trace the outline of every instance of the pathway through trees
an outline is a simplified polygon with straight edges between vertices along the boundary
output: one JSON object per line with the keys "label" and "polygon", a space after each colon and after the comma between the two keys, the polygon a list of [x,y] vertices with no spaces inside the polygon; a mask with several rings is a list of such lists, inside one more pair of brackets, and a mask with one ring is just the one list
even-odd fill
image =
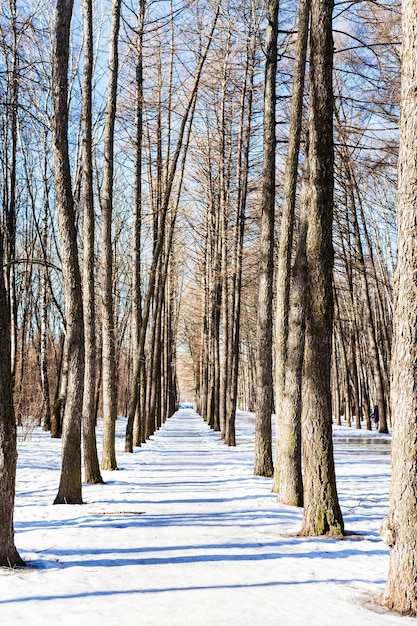
{"label": "pathway through trees", "polygon": [[[336,444],[338,484],[347,530],[361,535],[362,540],[349,536],[342,540],[294,537],[301,527],[302,509],[281,505],[271,491],[272,479],[253,476],[254,414],[237,414],[237,447],[224,446],[219,433],[211,430],[201,417],[188,410],[179,410],[135,454],[123,453],[126,419],[117,420],[117,452],[120,471],[103,471],[104,485],[85,485],[83,491],[84,505],[52,505],[59,477],[60,442],[38,428],[28,441],[19,444],[16,509],[16,545],[29,566],[26,570],[0,571],[1,584],[0,611],[4,623],[21,624],[31,616],[33,626],[55,625],[58,614],[60,626],[95,624],[106,626],[143,624],[147,626],[189,626],[201,623],[207,626],[282,624],[333,626],[337,623],[378,626],[382,617],[362,605],[383,590],[388,561],[388,550],[378,536],[379,524],[386,512],[389,482],[389,457],[371,451],[369,445],[353,452],[345,442]],[[389,624],[405,626],[408,620],[391,614]],[[101,444],[101,424],[99,420],[99,452]]]}

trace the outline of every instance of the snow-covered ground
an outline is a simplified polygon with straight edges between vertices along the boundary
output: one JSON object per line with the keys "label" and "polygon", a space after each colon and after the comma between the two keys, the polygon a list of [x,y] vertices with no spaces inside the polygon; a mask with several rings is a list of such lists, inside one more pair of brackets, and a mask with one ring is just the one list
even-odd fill
{"label": "snow-covered ground", "polygon": [[377,531],[386,512],[389,486],[389,436],[383,445],[348,441],[354,437],[381,439],[379,434],[334,427],[338,486],[347,531],[352,534],[341,540],[295,537],[301,525],[302,510],[279,505],[271,491],[271,480],[252,476],[254,425],[253,414],[239,414],[237,424],[238,447],[228,449],[202,419],[189,410],[180,410],[140,449],[130,455],[123,452],[124,419],[118,420],[117,454],[120,471],[104,473],[105,485],[83,487],[84,506],[52,505],[59,483],[60,443],[38,429],[19,445],[18,472],[15,523],[17,548],[30,567],[26,569],[0,570],[0,623],[13,625],[140,626],[277,626],[402,625],[415,624],[415,620],[383,612],[371,600],[382,591],[387,574],[388,552]]}

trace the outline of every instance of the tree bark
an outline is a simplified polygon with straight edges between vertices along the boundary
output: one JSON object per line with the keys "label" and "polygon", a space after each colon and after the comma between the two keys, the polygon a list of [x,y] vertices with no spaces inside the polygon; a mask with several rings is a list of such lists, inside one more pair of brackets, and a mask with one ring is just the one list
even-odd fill
{"label": "tree bark", "polygon": [[60,342],[60,351],[57,375],[57,380],[55,397],[51,419],[51,438],[61,438],[62,434],[62,430],[63,416],[67,391],[68,381],[68,345],[66,336],[66,332],[63,331]]}
{"label": "tree bark", "polygon": [[301,534],[307,536],[323,535],[342,536],[344,529],[336,488],[332,438],[332,411],[330,381],[333,320],[332,278],[333,266],[332,227],[333,215],[333,101],[332,78],[333,54],[332,23],[333,0],[312,0],[310,40],[309,162],[310,172],[310,196],[306,245],[307,273],[306,312],[306,332],[302,392],[302,425],[304,468],[304,513]]}
{"label": "tree bark", "polygon": [[[48,277],[47,279],[48,270],[45,264],[41,271],[41,292],[42,296],[41,307],[41,324],[40,353],[41,375],[42,399],[42,420],[43,430],[47,431],[51,431],[51,411],[50,392],[48,370],[48,357],[47,353],[48,341],[48,308],[49,300],[47,286],[48,288]],[[43,249],[46,250],[47,244],[47,229],[48,219],[47,202],[45,202],[45,209],[43,218],[42,231]]]}
{"label": "tree bark", "polygon": [[85,367],[83,413],[84,474],[85,483],[91,484],[102,483],[97,451],[96,438],[95,392],[96,388],[96,356],[95,271],[94,253],[95,235],[95,220],[93,188],[92,141],[92,94],[93,56],[93,15],[92,0],[83,0],[83,22],[84,68],[82,98],[82,177],[83,191],[82,195],[84,248],[83,265],[83,289],[85,340]]}
{"label": "tree bark", "polygon": [[256,407],[254,475],[273,476],[272,443],[272,433],[271,424],[273,405],[272,352],[272,330],[273,280],[274,266],[273,262],[275,211],[276,133],[275,127],[277,52],[278,22],[279,0],[269,0],[267,8],[266,54],[264,100],[264,114],[263,159],[260,249],[261,254],[258,305],[257,334],[257,396]]}
{"label": "tree bark", "polygon": [[413,0],[404,0],[402,20],[403,31],[401,111],[397,206],[397,264],[395,278],[394,323],[391,389],[391,401],[393,426],[392,439],[392,476],[389,513],[381,528],[382,537],[391,548],[387,585],[378,602],[399,613],[412,616],[417,616],[417,405],[416,371],[417,367],[417,304],[415,279],[417,270],[417,168],[415,158],[415,148],[417,140],[417,98],[415,76],[417,41],[417,6]]}
{"label": "tree bark", "polygon": [[237,192],[233,244],[230,331],[228,336],[229,346],[229,356],[228,388],[226,392],[226,417],[225,442],[229,440],[230,433],[235,443],[235,426],[238,390],[241,323],[242,281],[243,267],[243,250],[248,194],[249,166],[252,124],[253,94],[255,52],[252,42],[253,16],[251,15],[248,34],[244,74],[240,105],[240,112],[238,142],[238,160],[236,174],[236,184]]}
{"label": "tree bark", "polygon": [[[13,398],[11,366],[10,310],[8,305],[3,272],[0,272],[0,567],[12,567],[26,565],[17,552],[14,540],[14,520],[15,483],[17,459],[16,440],[16,427],[13,403]],[[3,237],[0,233],[0,259],[3,259]]]}
{"label": "tree bark", "polygon": [[8,86],[10,93],[9,113],[10,117],[10,152],[7,156],[6,161],[8,165],[9,175],[4,184],[9,187],[6,195],[7,199],[5,203],[5,240],[3,245],[5,249],[6,273],[6,289],[10,311],[9,323],[11,338],[11,362],[12,384],[14,384],[16,374],[18,326],[17,321],[17,310],[15,261],[16,249],[16,220],[17,198],[17,157],[18,135],[19,67],[18,38],[17,11],[16,0],[10,0],[9,3],[11,16],[12,40],[11,80]]}
{"label": "tree bark", "polygon": [[77,234],[68,149],[68,88],[67,84],[70,28],[74,0],[57,0],[53,49],[53,153],[54,175],[60,244],[62,255],[62,267],[65,302],[67,351],[68,359],[68,381],[63,421],[62,464],[59,489],[54,504],[82,504],[81,481],[81,425],[83,398],[84,366],[84,334],[81,278],[78,260]]}
{"label": "tree bark", "polygon": [[[132,336],[134,349],[138,349],[142,317],[142,293],[141,270],[141,240],[142,218],[142,158],[143,130],[143,35],[145,16],[146,0],[139,0],[138,9],[138,30],[136,48],[137,55],[136,64],[136,82],[135,159],[134,199],[133,212],[133,257],[132,280]],[[128,418],[125,441],[125,452],[132,452],[135,445],[140,446],[144,428],[142,416],[143,407],[140,392],[134,416]],[[139,374],[139,383],[143,380],[143,375]]]}
{"label": "tree bark", "polygon": [[116,110],[118,67],[118,41],[120,21],[121,0],[114,0],[112,7],[112,17],[109,50],[109,77],[105,131],[103,181],[101,200],[102,230],[102,314],[103,318],[102,335],[102,368],[103,410],[103,429],[102,470],[117,470],[117,464],[115,446],[115,435],[117,412],[117,379],[115,333],[115,323],[113,293],[113,265],[112,232],[114,152],[114,133]]}
{"label": "tree bark", "polygon": [[302,389],[302,374],[305,344],[305,323],[307,276],[306,243],[307,227],[307,218],[309,199],[309,180],[308,159],[304,165],[304,174],[300,199],[300,217],[296,256],[292,270],[292,282],[287,336],[286,341],[285,370],[285,382],[280,406],[282,422],[277,431],[277,441],[276,445],[277,463],[275,469],[273,491],[279,494],[278,500],[285,504],[293,506],[303,506],[303,495],[301,429]]}
{"label": "tree bark", "polygon": [[[303,341],[304,329],[294,320],[296,327],[302,331],[301,335],[296,335],[292,350],[288,344],[288,323],[290,304],[291,259],[294,223],[295,207],[303,106],[306,59],[310,11],[310,0],[300,2],[296,59],[294,71],[289,143],[285,174],[283,203],[279,242],[276,299],[276,384],[276,419],[277,427],[274,486],[273,491],[278,491],[280,502],[300,507],[303,499],[302,490],[301,461],[301,439],[300,406],[297,400],[300,396],[299,389],[301,378],[295,371],[301,371],[302,358],[297,365],[292,359],[300,350],[293,352],[297,344],[297,337]],[[286,390],[287,369],[296,374]],[[284,401],[288,407],[284,409]],[[288,359],[293,361],[290,366]]]}

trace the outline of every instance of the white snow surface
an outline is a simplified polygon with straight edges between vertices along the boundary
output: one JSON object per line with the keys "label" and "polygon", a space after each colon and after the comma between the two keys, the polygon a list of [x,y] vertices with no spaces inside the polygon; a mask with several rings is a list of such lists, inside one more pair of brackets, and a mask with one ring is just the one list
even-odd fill
{"label": "white snow surface", "polygon": [[342,427],[334,427],[336,469],[339,495],[348,534],[343,540],[298,537],[303,510],[279,504],[271,491],[272,479],[253,476],[254,414],[237,414],[237,447],[229,449],[193,410],[179,410],[149,441],[131,455],[123,451],[126,419],[117,420],[117,457],[120,470],[103,473],[105,485],[83,485],[84,505],[53,505],[60,476],[60,442],[37,428],[19,444],[15,519],[16,545],[28,568],[0,569],[0,623],[13,625],[140,626],[280,626],[399,625],[416,624],[415,620],[384,611],[371,601],[384,589],[390,553],[379,537],[379,524],[387,512],[390,472],[389,437]]}

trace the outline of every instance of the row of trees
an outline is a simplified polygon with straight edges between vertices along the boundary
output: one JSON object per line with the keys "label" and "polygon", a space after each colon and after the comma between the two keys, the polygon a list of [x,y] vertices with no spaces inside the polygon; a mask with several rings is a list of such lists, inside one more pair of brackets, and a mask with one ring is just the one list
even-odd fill
{"label": "row of trees", "polygon": [[[175,21],[174,6],[167,7],[168,14],[147,14],[146,2],[127,8],[129,19],[125,24],[124,57],[128,64],[123,73],[119,68],[121,1],[112,2],[98,21],[103,33],[92,30],[100,15],[98,6],[89,1],[82,3],[82,16],[75,14],[73,2],[57,1],[52,32],[48,28],[50,7],[19,6],[13,0],[4,8],[2,36],[4,69],[3,166],[2,194],[4,215],[13,214],[5,228],[5,255],[7,307],[4,317],[10,355],[4,354],[4,366],[11,364],[5,395],[13,389],[20,423],[35,415],[53,436],[62,436],[62,471],[56,503],[81,503],[81,433],[83,429],[85,481],[102,482],[95,439],[95,423],[100,411],[104,427],[101,468],[116,469],[115,428],[119,398],[123,399],[129,416],[126,438],[126,451],[143,442],[178,405],[174,354],[178,307],[178,281],[175,230],[185,162],[201,76],[213,38],[220,6],[209,16],[210,28],[199,24],[200,48],[188,51],[189,71],[185,77],[177,77],[178,46],[189,37],[185,21]],[[9,479],[2,482],[5,522],[0,563],[11,565],[23,563],[13,547],[12,510],[16,453],[2,457]],[[38,360],[41,374],[39,381],[30,373],[31,391],[39,382],[43,402],[37,406],[27,395],[26,378]],[[161,44],[145,51],[144,39],[154,29],[170,36],[168,53]],[[9,402],[4,404],[9,424],[4,445],[15,451],[15,425]],[[56,360],[54,403],[50,382],[52,360]],[[193,6],[194,15],[205,23],[205,10]],[[95,47],[105,40],[109,48],[107,57]],[[146,99],[144,84],[158,85]],[[104,18],[108,9],[112,12],[109,27]],[[23,238],[18,238],[18,224],[24,228]],[[21,266],[25,270],[19,275],[12,273]],[[122,209],[116,210],[116,201],[122,200]],[[82,43],[79,29],[77,19],[82,22]],[[43,141],[32,146],[33,136]],[[118,89],[124,78],[124,90]],[[164,64],[168,58],[168,74]]]}
{"label": "row of trees", "polygon": [[[109,380],[117,380],[118,413],[125,413],[134,369],[130,337],[136,333],[130,307],[144,307],[149,269],[159,233],[164,233],[176,255],[164,255],[170,275],[169,286],[173,308],[173,332],[181,303],[181,343],[192,349],[197,389],[212,368],[210,394],[223,399],[237,365],[239,373],[236,393],[241,407],[255,408],[257,339],[253,324],[258,309],[261,165],[262,70],[264,26],[260,7],[223,5],[220,20],[200,82],[198,96],[184,112],[185,95],[191,97],[193,75],[179,77],[180,54],[194,55],[195,69],[202,51],[193,52],[181,12],[157,16],[151,7],[135,7],[134,18],[122,21],[118,50],[122,58],[116,96],[113,203],[111,214],[112,259],[108,250],[109,218],[105,199],[109,185],[103,154],[111,148],[103,120],[110,119],[103,56],[93,56],[92,127],[92,150],[95,211],[100,207],[100,221],[95,238],[95,297],[101,293],[102,259],[111,264],[113,319],[113,341],[108,342],[100,327],[105,309],[96,305],[97,354],[106,362],[107,345],[113,345],[119,372]],[[336,195],[335,231],[337,308],[335,317],[334,416],[368,415],[366,404],[386,404],[391,327],[392,199],[384,186],[386,178],[392,179],[395,150],[391,137],[378,131],[389,115],[395,124],[395,107],[386,114],[381,102],[352,97],[354,68],[370,62],[363,48],[346,44],[347,36],[337,33],[340,65],[334,69],[340,85],[337,96]],[[5,116],[5,197],[19,198],[17,221],[12,267],[18,287],[13,299],[13,369],[18,420],[34,414],[47,422],[48,405],[61,395],[59,379],[68,368],[60,366],[64,316],[51,174],[49,117],[51,94],[32,45],[33,37],[48,69],[48,43],[44,27],[48,15],[37,12],[16,23],[16,38],[21,42],[17,59],[26,69],[18,73],[18,121]],[[87,217],[81,209],[81,196],[87,187],[82,178],[82,137],[86,136],[80,114],[87,75],[86,43],[80,44],[79,14],[73,19],[69,90],[69,145],[77,225],[88,233]],[[296,42],[297,15],[285,5],[281,7],[277,91],[277,181],[283,180],[289,130],[291,85]],[[372,20],[373,9],[360,13],[356,6],[350,8],[349,19],[369,23],[365,51],[385,43],[380,70],[369,69],[369,84],[381,81],[389,70],[395,78],[396,21],[388,7]],[[164,186],[168,180],[182,113],[194,124],[191,137],[185,128],[174,188],[168,193],[173,205],[163,219]],[[42,346],[42,384],[31,376],[31,394],[26,393],[29,374],[38,360]],[[16,180],[12,186],[11,129],[15,123]],[[94,402],[103,412],[101,358]],[[210,420],[221,420],[220,400],[211,398]],[[374,343],[365,341],[362,323],[374,328]],[[43,100],[39,105],[31,95],[40,83],[44,88]],[[281,187],[279,183],[276,229],[281,229]],[[82,263],[88,257],[88,243],[78,241]],[[13,97],[4,73],[5,99]],[[362,280],[367,280],[367,299],[362,303]],[[44,133],[45,138],[34,146],[29,139]],[[372,114],[372,132],[362,126]],[[228,356],[239,346],[239,360]],[[95,24],[101,25],[100,13],[95,9]],[[12,51],[9,45],[4,50],[7,62]],[[134,275],[139,277],[140,287],[133,288]],[[102,40],[97,32],[93,33],[98,47]],[[193,167],[185,167],[185,151]],[[305,130],[300,139],[304,152]],[[393,63],[387,71],[385,59]]]}
{"label": "row of trees", "polygon": [[[337,497],[331,434],[332,416],[370,428],[370,407],[379,406],[380,431],[386,432],[390,418],[389,381],[398,374],[400,356],[390,370],[395,233],[393,225],[398,112],[399,12],[396,2],[334,5],[330,0],[301,0],[298,8],[271,0],[263,7],[251,2],[163,4],[82,1],[80,10],[71,0],[57,0],[54,19],[48,6],[35,7],[10,0],[1,9],[1,54],[2,227],[1,238],[5,272],[0,282],[2,433],[0,529],[0,565],[23,564],[13,542],[13,512],[16,446],[14,405],[20,422],[33,415],[62,442],[62,471],[56,503],[81,503],[81,440],[86,482],[102,482],[95,438],[96,417],[104,418],[101,469],[116,470],[115,423],[119,411],[128,415],[125,450],[130,453],[175,411],[178,401],[176,350],[188,348],[193,365],[197,411],[233,446],[237,405],[256,411],[255,474],[274,477],[274,489],[283,503],[304,505],[302,534],[343,536],[343,521]],[[389,584],[381,602],[405,612],[416,613],[415,592],[404,557],[405,546],[416,552],[402,532],[402,520],[392,512],[387,523],[393,549]],[[391,421],[399,424],[397,450],[413,437],[403,429],[404,415],[398,401]],[[401,299],[398,290],[395,354],[403,354]],[[271,412],[278,414],[275,463],[272,458]],[[406,252],[401,261],[406,281],[410,254]],[[394,473],[393,501],[398,496],[395,485],[406,478]],[[408,251],[407,226],[404,221],[402,246]],[[402,168],[413,170],[403,149]],[[410,468],[416,454],[410,445]]]}

